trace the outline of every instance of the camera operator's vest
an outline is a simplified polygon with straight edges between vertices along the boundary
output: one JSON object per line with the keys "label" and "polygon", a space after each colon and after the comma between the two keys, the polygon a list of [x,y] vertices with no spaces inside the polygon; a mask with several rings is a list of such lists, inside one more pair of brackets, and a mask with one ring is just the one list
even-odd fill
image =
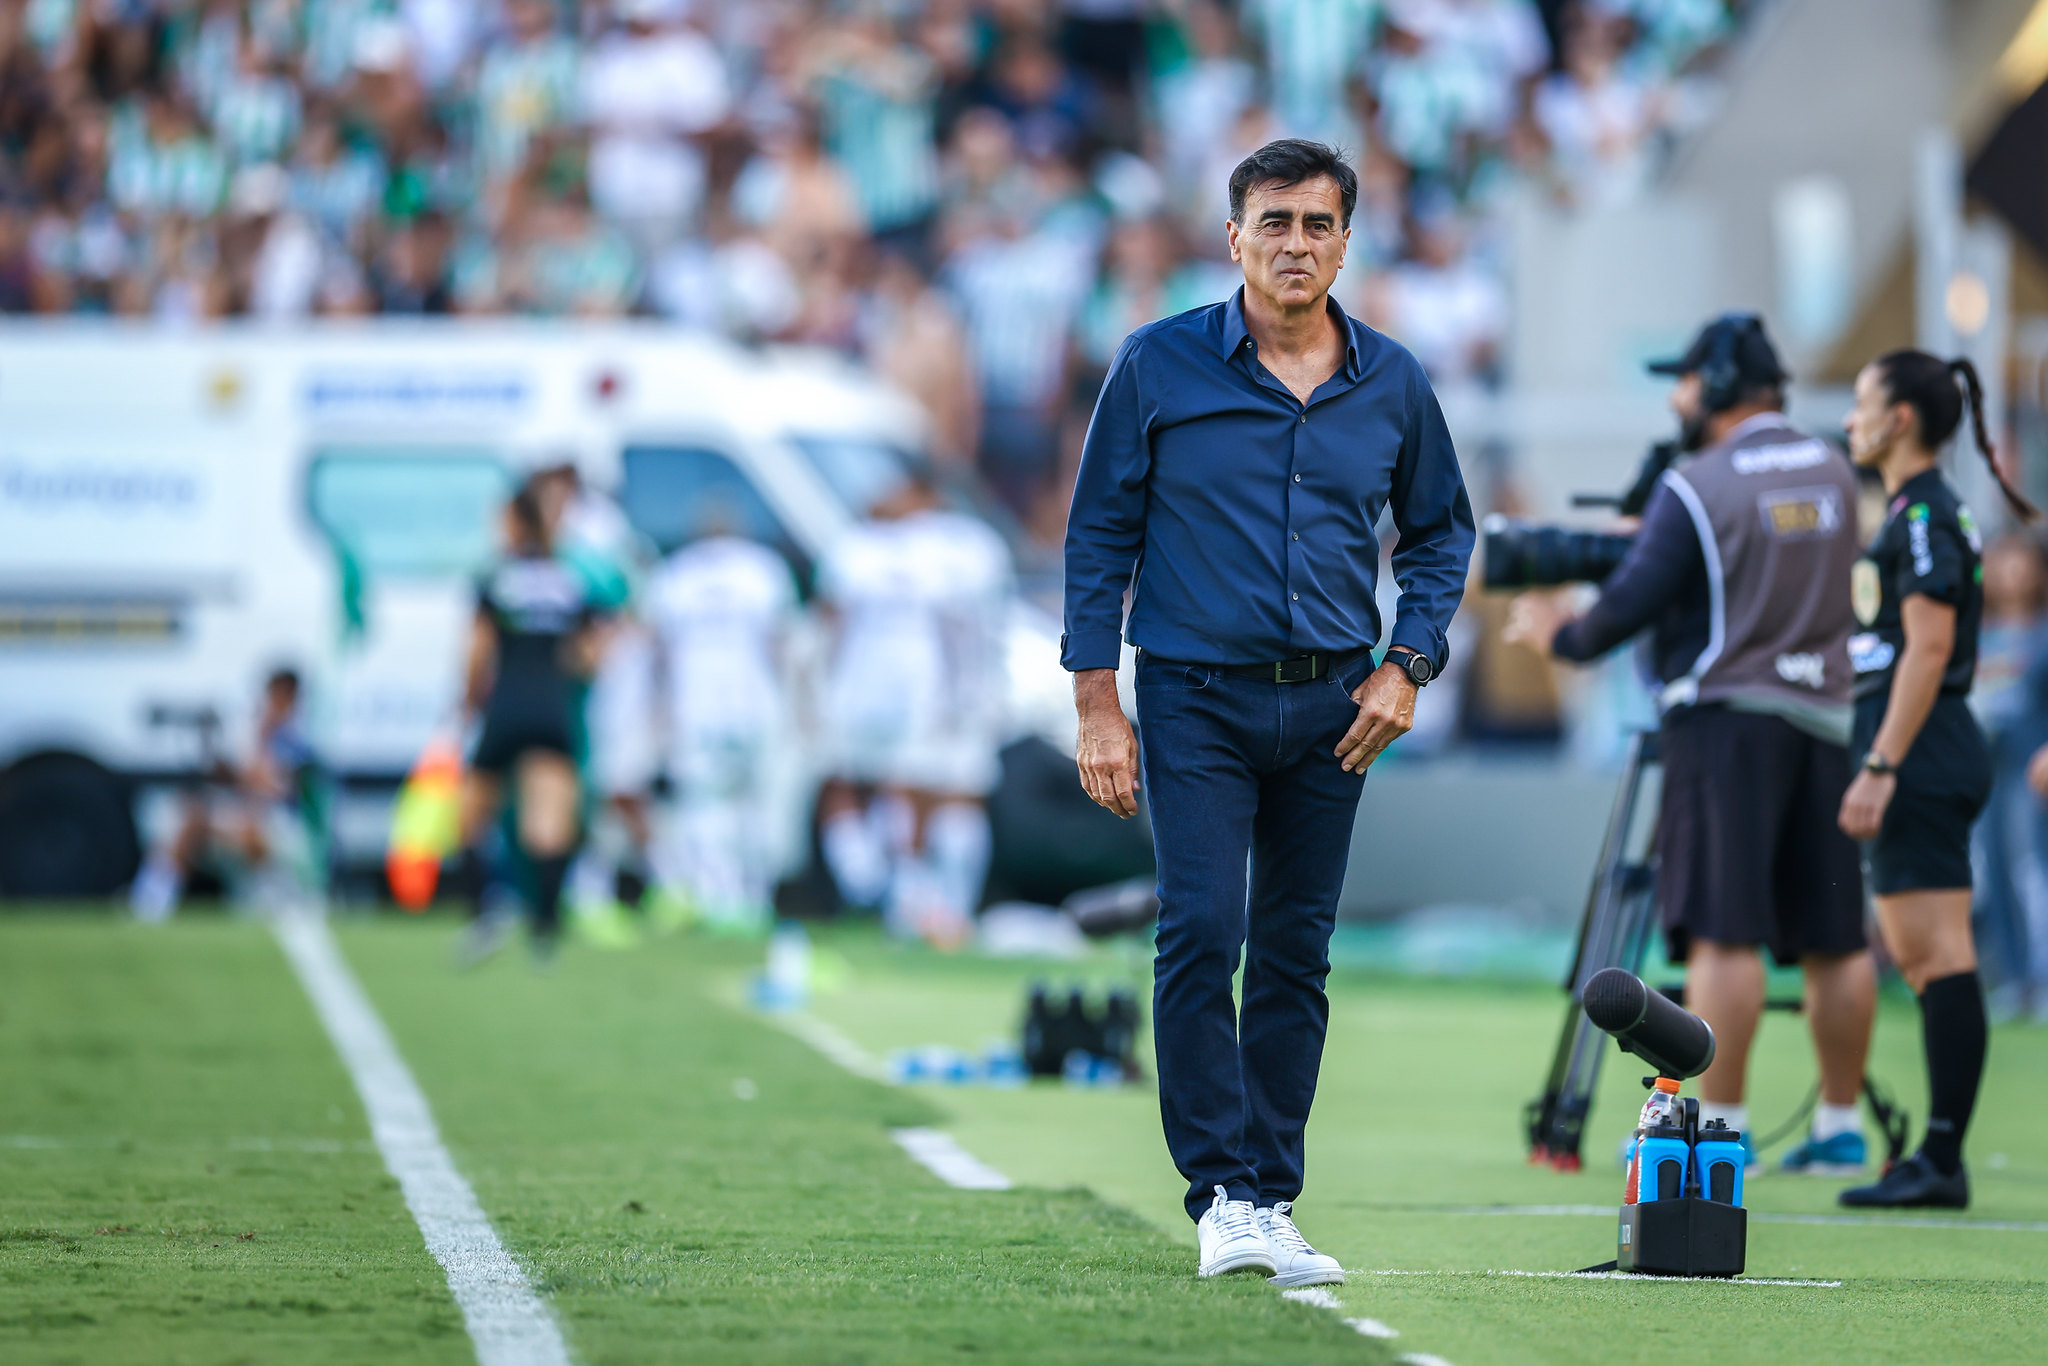
{"label": "camera operator's vest", "polygon": [[1659,700],[1663,708],[1712,701],[1783,716],[1807,730],[1847,743],[1852,681],[1846,642],[1853,628],[1850,580],[1859,552],[1856,479],[1847,461],[1829,445],[1792,428],[1775,412],[1745,421],[1724,441],[1662,476],[1690,514],[1700,541],[1709,587],[1709,639],[1688,674],[1667,684]]}

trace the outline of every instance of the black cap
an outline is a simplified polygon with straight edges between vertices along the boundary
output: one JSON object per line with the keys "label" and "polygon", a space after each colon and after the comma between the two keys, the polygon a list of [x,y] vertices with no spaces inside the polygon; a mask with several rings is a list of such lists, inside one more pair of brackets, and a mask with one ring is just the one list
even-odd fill
{"label": "black cap", "polygon": [[1758,316],[1746,313],[1729,313],[1717,318],[1703,328],[1682,356],[1650,362],[1646,367],[1653,374],[1677,376],[1699,372],[1705,368],[1718,349],[1727,348],[1724,354],[1731,354],[1740,382],[1746,386],[1761,386],[1781,383],[1789,377]]}

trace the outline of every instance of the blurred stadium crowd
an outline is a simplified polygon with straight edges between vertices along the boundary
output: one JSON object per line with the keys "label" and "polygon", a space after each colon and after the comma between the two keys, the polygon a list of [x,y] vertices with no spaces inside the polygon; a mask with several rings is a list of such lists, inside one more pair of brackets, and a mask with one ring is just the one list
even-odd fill
{"label": "blurred stadium crowd", "polygon": [[1361,207],[1340,300],[1417,351],[1440,384],[1494,380],[1507,311],[1497,224],[1504,197],[1532,180],[1567,203],[1611,203],[1629,196],[1667,138],[1711,109],[1711,60],[1741,19],[1734,0],[231,0],[0,0],[0,311],[99,312],[166,319],[386,314],[654,315],[747,338],[817,343],[858,355],[929,408],[940,458],[973,463],[1043,539],[1057,539],[1079,429],[1112,350],[1133,325],[1220,297],[1234,286],[1219,232],[1230,166],[1274,135],[1312,135],[1352,148],[1361,169]]}

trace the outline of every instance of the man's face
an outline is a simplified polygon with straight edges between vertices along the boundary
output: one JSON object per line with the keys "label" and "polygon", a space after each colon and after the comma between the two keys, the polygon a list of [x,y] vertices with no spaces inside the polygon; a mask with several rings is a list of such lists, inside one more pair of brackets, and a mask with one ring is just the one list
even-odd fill
{"label": "man's face", "polygon": [[1668,397],[1668,405],[1682,426],[1688,426],[1699,421],[1702,416],[1702,380],[1696,372],[1678,376]]}
{"label": "man's face", "polygon": [[1342,226],[1342,193],[1333,178],[1321,176],[1290,186],[1269,185],[1253,188],[1247,193],[1242,225],[1233,220],[1227,224],[1232,260],[1242,263],[1247,289],[1285,309],[1303,308],[1319,302],[1327,293],[1343,262],[1350,231]]}

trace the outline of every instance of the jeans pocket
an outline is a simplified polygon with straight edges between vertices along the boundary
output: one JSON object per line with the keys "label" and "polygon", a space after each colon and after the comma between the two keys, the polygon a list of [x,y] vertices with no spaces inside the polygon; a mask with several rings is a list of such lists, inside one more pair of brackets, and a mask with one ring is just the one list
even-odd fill
{"label": "jeans pocket", "polygon": [[1156,661],[1142,664],[1135,680],[1135,687],[1194,691],[1206,689],[1215,676],[1215,670],[1202,665]]}
{"label": "jeans pocket", "polygon": [[1333,669],[1326,677],[1329,685],[1348,699],[1364,681],[1374,667],[1369,651],[1338,669]]}

